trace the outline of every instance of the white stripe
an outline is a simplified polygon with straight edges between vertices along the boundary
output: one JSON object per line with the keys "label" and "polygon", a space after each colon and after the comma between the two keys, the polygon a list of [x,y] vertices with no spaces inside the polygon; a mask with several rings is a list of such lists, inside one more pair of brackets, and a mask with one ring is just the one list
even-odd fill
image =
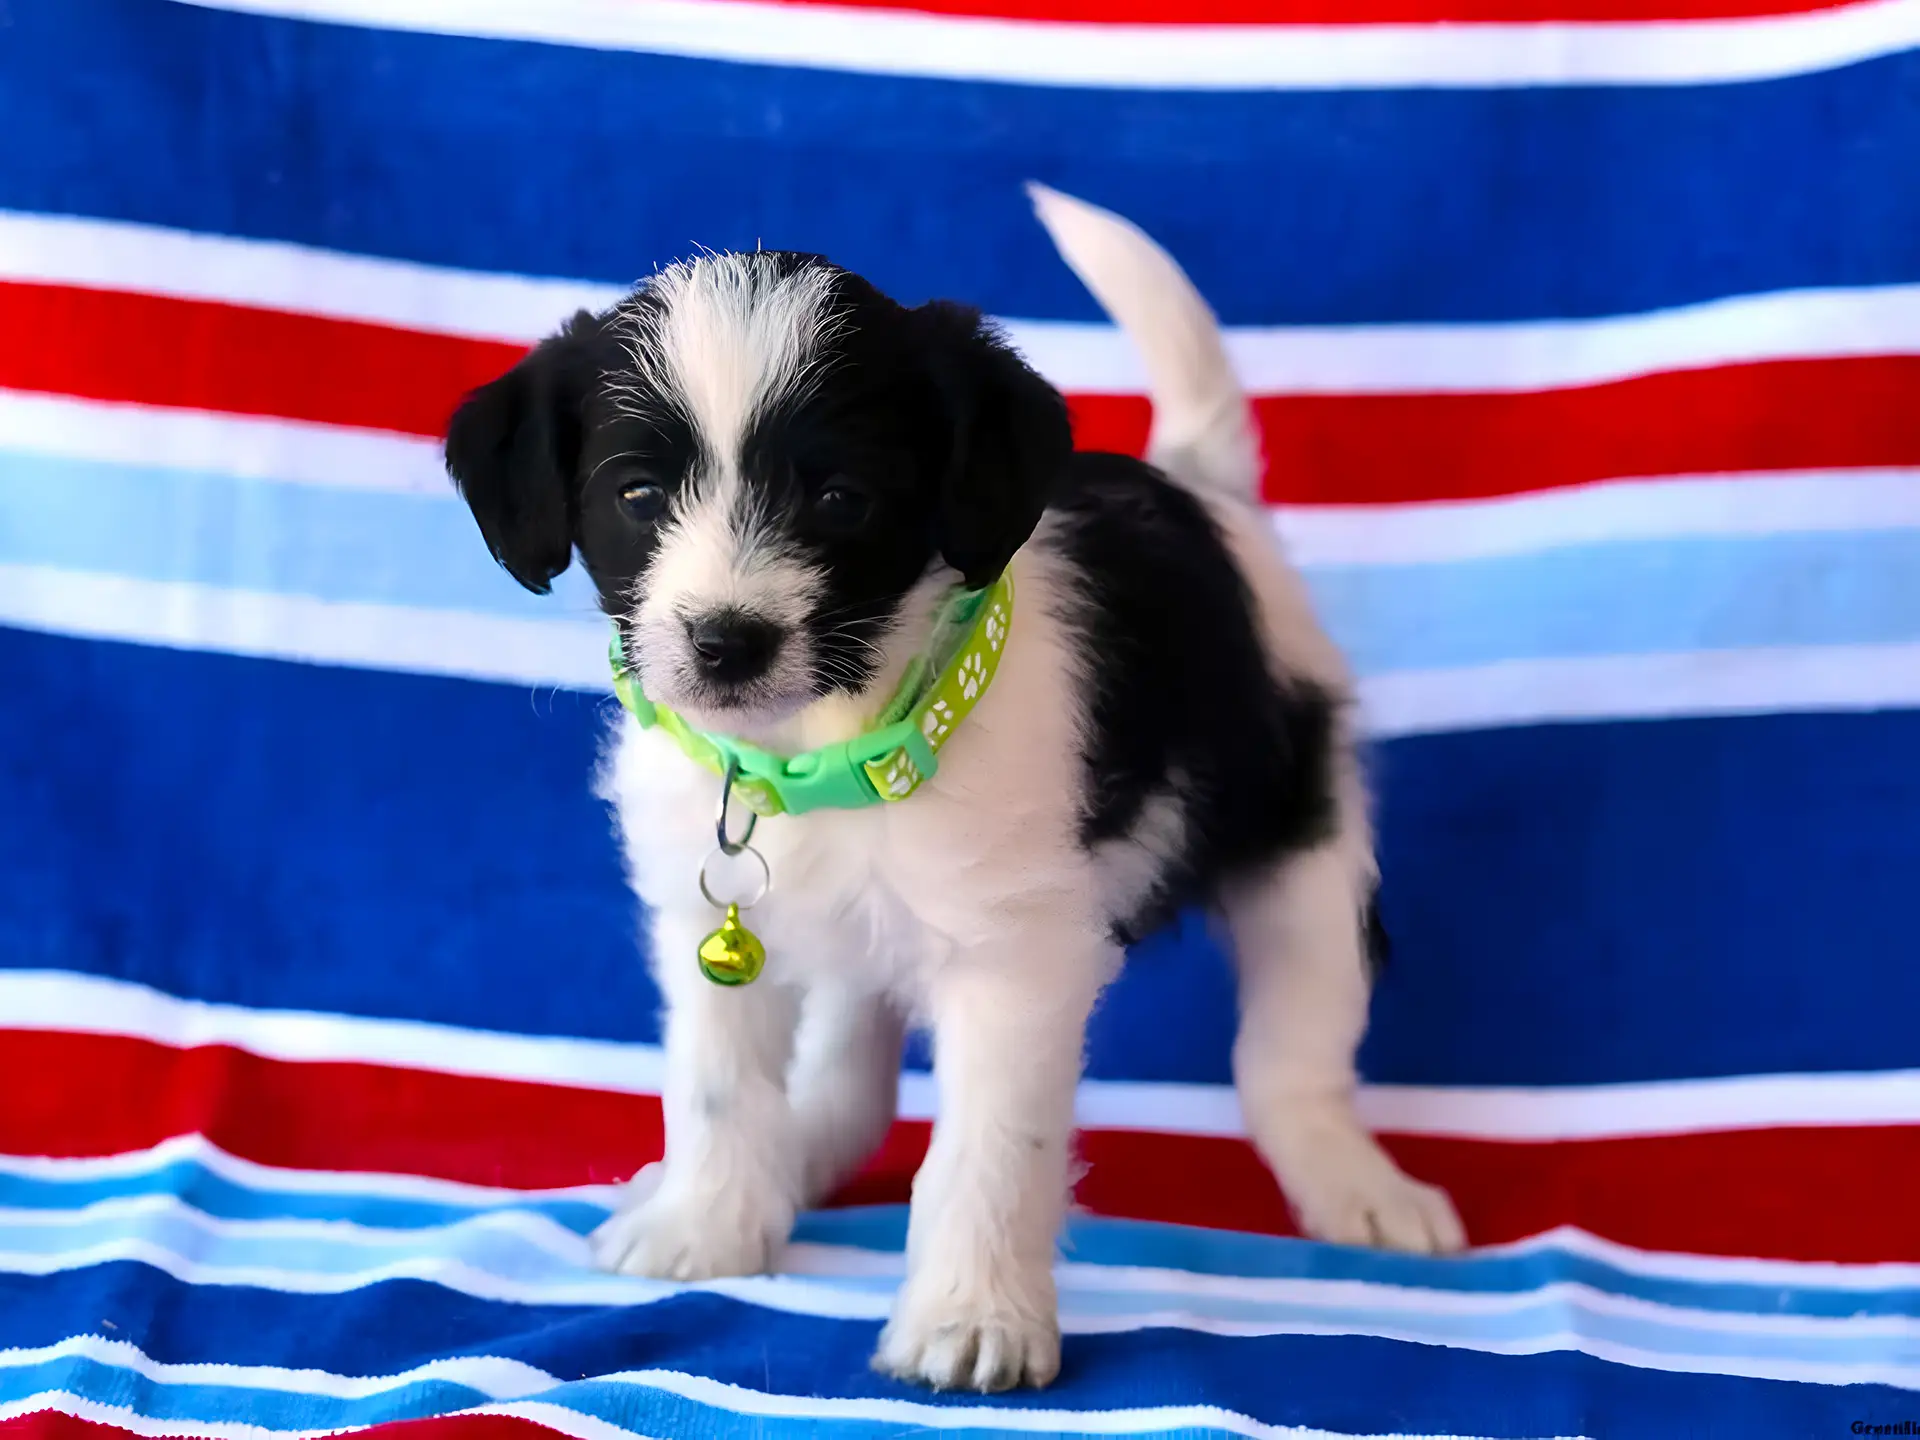
{"label": "white stripe", "polygon": [[[1244,386],[1257,395],[1508,392],[1587,385],[1656,372],[1770,360],[1920,354],[1920,285],[1782,291],[1738,296],[1655,312],[1594,319],[1435,325],[1234,327],[1225,334]],[[543,338],[577,308],[602,309],[624,295],[623,287],[448,269],[292,245],[112,221],[0,210],[0,278],[129,291],[264,308],[523,344]],[[1108,325],[1006,319],[1007,335],[1057,387],[1070,393],[1144,394],[1148,384],[1136,350],[1118,330]]]}
{"label": "white stripe", "polygon": [[[630,1093],[656,1094],[664,1066],[654,1045],[498,1034],[423,1023],[305,1012],[261,1010],[179,999],[133,983],[65,972],[0,971],[0,1014],[9,1028],[128,1036],[180,1047],[220,1044],[285,1061],[349,1061]],[[1760,1076],[1555,1088],[1364,1086],[1360,1103],[1370,1125],[1397,1133],[1518,1141],[1612,1138],[1777,1126],[1920,1124],[1920,1070],[1875,1073]],[[1236,1098],[1229,1087],[1146,1082],[1084,1081],[1076,1110],[1082,1126],[1221,1136],[1244,1134]],[[928,1076],[907,1076],[903,1085],[901,1113],[908,1118],[931,1118],[935,1094]]]}
{"label": "white stripe", "polygon": [[482,1300],[513,1304],[606,1305],[642,1304],[689,1291],[715,1293],[785,1311],[823,1318],[872,1320],[884,1317],[886,1299],[764,1277],[689,1285],[581,1270],[576,1281],[532,1281],[497,1275],[452,1256],[416,1256],[348,1271],[301,1271],[280,1266],[213,1263],[137,1236],[126,1236],[54,1254],[0,1251],[0,1273],[46,1276],[126,1261],[146,1265],[186,1285],[235,1286],[304,1295],[341,1295],[395,1280],[426,1283]]}
{"label": "white stripe", "polygon": [[428,1023],[298,1011],[257,1009],[182,999],[134,983],[66,972],[0,971],[0,1022],[10,1027],[133,1037],[183,1049],[220,1044],[279,1061],[350,1061],[527,1082],[584,1086],[625,1093],[657,1094],[665,1070],[658,1046],[570,1038],[547,1038],[462,1029]]}
{"label": "white stripe", "polygon": [[[0,1274],[48,1276],[114,1263],[131,1262],[149,1266],[184,1284],[199,1286],[238,1286],[298,1295],[342,1295],[393,1281],[421,1282],[486,1301],[529,1305],[622,1306],[646,1304],[690,1293],[712,1294],[790,1314],[838,1320],[877,1321],[886,1318],[892,1297],[889,1289],[855,1288],[786,1275],[761,1275],[687,1283],[603,1272],[588,1265],[583,1240],[579,1265],[569,1275],[528,1279],[524,1275],[497,1273],[457,1255],[424,1253],[342,1269],[296,1269],[285,1265],[224,1263],[206,1259],[198,1247],[188,1254],[142,1235],[130,1234],[54,1253],[0,1250]],[[1104,1317],[1089,1329],[1101,1332],[1130,1328],[1124,1318],[1115,1323]],[[1216,1330],[1214,1322],[1195,1322],[1186,1328]],[[1262,1325],[1255,1333],[1270,1333],[1273,1327]]]}
{"label": "white stripe", "polygon": [[[1841,1262],[1770,1260],[1638,1250],[1570,1226],[1561,1226],[1512,1242],[1472,1247],[1472,1259],[1562,1254],[1591,1260],[1609,1269],[1642,1277],[1711,1285],[1745,1285],[1773,1289],[1873,1294],[1907,1290],[1920,1286],[1920,1264],[1892,1262]],[[1457,1294],[1392,1280],[1265,1279],[1110,1263],[1061,1261],[1058,1270],[1084,1290],[1197,1288],[1204,1292],[1219,1278],[1230,1285],[1367,1284],[1420,1295]],[[789,1273],[896,1278],[905,1273],[902,1253],[806,1242],[788,1245],[781,1264]],[[1531,1290],[1486,1292],[1505,1295],[1542,1293],[1538,1286]],[[1914,1316],[1891,1317],[1900,1324],[1912,1326]],[[1104,1278],[1116,1273],[1135,1278],[1117,1281]],[[1704,1311],[1711,1316],[1742,1312]]]}
{"label": "white stripe", "polygon": [[225,9],[401,29],[874,73],[1086,86],[1210,89],[1712,83],[1808,73],[1907,48],[1920,36],[1920,10],[1906,0],[1879,0],[1805,15],[1689,22],[1311,26],[1122,25],[1031,22],[731,0],[723,5],[684,0],[189,0]]}
{"label": "white stripe", "polygon": [[0,622],[49,632],[267,658],[452,676],[535,686],[610,692],[605,623],[561,618],[535,621],[465,612],[347,602],[33,566],[0,564]]}
{"label": "white stripe", "polygon": [[[510,1194],[504,1208],[479,1209],[457,1221],[432,1226],[384,1227],[344,1219],[232,1218],[208,1214],[167,1190],[117,1196],[63,1209],[0,1206],[0,1231],[51,1233],[66,1230],[89,1231],[116,1224],[129,1234],[153,1234],[157,1225],[187,1226],[209,1242],[224,1240],[259,1244],[324,1245],[330,1253],[358,1253],[377,1256],[390,1252],[459,1251],[469,1238],[506,1236],[558,1263],[577,1269],[590,1269],[590,1253],[583,1237],[536,1210],[518,1207],[533,1197]],[[618,1191],[610,1186],[594,1202],[609,1213],[617,1201]]]}
{"label": "white stripe", "polygon": [[0,1173],[55,1183],[78,1183],[146,1175],[175,1164],[192,1164],[242,1189],[336,1196],[362,1196],[476,1209],[544,1200],[576,1200],[609,1209],[616,1201],[619,1185],[589,1185],[533,1190],[481,1185],[403,1173],[296,1169],[272,1166],[232,1155],[198,1132],[169,1137],[149,1148],[101,1156],[60,1157],[0,1154]]}
{"label": "white stripe", "polygon": [[1560,1226],[1509,1244],[1475,1247],[1476,1256],[1518,1255],[1557,1250],[1592,1259],[1610,1268],[1635,1275],[1692,1282],[1736,1284],[1799,1289],[1902,1290],[1920,1286],[1920,1264],[1888,1262],[1816,1262],[1698,1255],[1637,1249],[1571,1226]]}
{"label": "white stripe", "polygon": [[476,1390],[494,1400],[513,1400],[558,1385],[556,1377],[518,1360],[483,1355],[438,1359],[397,1374],[377,1376],[344,1376],[321,1370],[217,1363],[168,1363],[155,1361],[130,1342],[84,1333],[47,1346],[32,1348],[0,1348],[0,1367],[21,1367],[77,1356],[125,1370],[156,1384],[232,1386],[343,1399],[363,1398],[418,1382],[443,1381]]}
{"label": "white stripe", "polygon": [[[1095,1264],[1056,1261],[1063,1324],[1070,1333],[1111,1333],[1163,1323],[1215,1333],[1357,1333],[1412,1340],[1428,1338],[1434,1331],[1380,1325],[1379,1316],[1432,1321],[1443,1330],[1448,1317],[1501,1317],[1552,1307],[1567,1315],[1583,1313],[1728,1337],[1744,1335],[1827,1341],[1920,1338],[1920,1321],[1908,1314],[1825,1316],[1705,1308],[1617,1293],[1584,1281],[1553,1280],[1516,1290],[1452,1289],[1386,1280],[1313,1276],[1264,1277],[1200,1272],[1116,1263]],[[906,1273],[905,1256],[810,1245],[789,1245],[781,1260],[781,1274],[901,1279]],[[1223,1320],[1201,1315],[1210,1300],[1323,1311],[1325,1318]],[[1081,1308],[1083,1296],[1125,1297],[1141,1308],[1118,1313],[1107,1308]],[[1904,1288],[1889,1277],[1874,1274],[1872,1286],[1844,1285],[1848,1293]],[[1916,1266],[1860,1267],[1905,1270],[1907,1285]],[[1475,1249],[1475,1257],[1501,1252]]]}
{"label": "white stripe", "polygon": [[[1523,392],[1598,384],[1651,373],[1782,359],[1819,359],[1920,353],[1920,285],[1786,291],[1738,296],[1660,311],[1595,319],[1432,325],[1228,327],[1226,346],[1244,386],[1255,395]],[[1011,338],[1052,383],[1070,393],[1146,394],[1146,371],[1129,341],[1109,326],[1026,320],[1003,322]]]}
{"label": "white stripe", "polygon": [[1717,475],[1618,480],[1486,500],[1363,506],[1280,506],[1274,510],[1276,526],[1293,561],[1309,570],[1339,566],[1422,564],[1483,560],[1571,546],[1664,539],[1920,528],[1920,468]]}
{"label": "white stripe", "polygon": [[244,479],[422,495],[456,501],[436,440],[301,421],[119,403],[0,389],[0,449],[92,462],[204,472]]}
{"label": "white stripe", "polygon": [[626,293],[621,287],[411,264],[281,242],[237,238],[141,224],[0,210],[0,278],[137,292],[281,310],[475,338],[531,344],[578,308],[601,309]]}
{"label": "white stripe", "polygon": [[1773,1127],[1870,1126],[1920,1124],[1920,1069],[1884,1072],[1747,1076],[1556,1088],[1367,1086],[1360,1091],[1360,1110],[1370,1127],[1394,1133],[1526,1141],[1583,1140]]}
{"label": "white stripe", "polygon": [[[1120,1295],[1144,1304],[1157,1300],[1203,1306],[1209,1299],[1340,1312],[1433,1321],[1441,1329],[1450,1317],[1502,1317],[1550,1307],[1564,1314],[1586,1313],[1728,1337],[1755,1336],[1822,1341],[1853,1341],[1920,1338],[1920,1321],[1908,1314],[1820,1316],[1708,1309],[1614,1293],[1585,1282],[1556,1280],[1513,1291],[1452,1290],[1356,1279],[1247,1277],[1119,1265],[1057,1265],[1064,1314],[1072,1313],[1079,1294]],[[1117,1315],[1095,1312],[1074,1316],[1075,1333],[1149,1327],[1148,1311]],[[1345,1322],[1289,1319],[1234,1322],[1269,1327]],[[1386,1329],[1373,1322],[1364,1333],[1387,1334]],[[1416,1338],[1412,1330],[1401,1330],[1394,1338]]]}
{"label": "white stripe", "polygon": [[1759,648],[1685,653],[1518,660],[1457,669],[1390,673],[1364,679],[1359,686],[1364,729],[1373,738],[1552,722],[1800,712],[1859,711],[1920,706],[1920,643],[1890,643],[1791,648]]}

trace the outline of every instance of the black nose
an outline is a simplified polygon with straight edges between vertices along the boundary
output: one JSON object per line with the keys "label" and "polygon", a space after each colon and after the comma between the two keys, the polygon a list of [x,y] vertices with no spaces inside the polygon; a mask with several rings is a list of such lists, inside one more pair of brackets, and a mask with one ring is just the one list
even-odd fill
{"label": "black nose", "polygon": [[754,679],[766,671],[779,646],[783,634],[779,627],[757,617],[740,612],[726,611],[687,621],[688,637],[702,671],[712,679],[729,684],[738,684]]}

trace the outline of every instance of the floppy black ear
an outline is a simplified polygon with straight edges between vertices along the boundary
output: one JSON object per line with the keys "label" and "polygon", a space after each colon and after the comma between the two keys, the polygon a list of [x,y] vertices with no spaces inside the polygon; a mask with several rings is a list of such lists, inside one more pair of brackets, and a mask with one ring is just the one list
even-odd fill
{"label": "floppy black ear", "polygon": [[975,310],[946,302],[932,302],[916,312],[927,329],[933,376],[951,424],[950,452],[938,502],[937,543],[944,559],[975,589],[991,584],[1033,532],[1064,471],[1073,446],[1064,398],[1021,359]]}
{"label": "floppy black ear", "polygon": [[473,512],[492,556],[525,588],[543,595],[570,562],[584,399],[592,378],[591,343],[599,328],[598,318],[582,310],[558,334],[544,341],[509,372],[466,396],[450,421],[445,448],[446,468]]}

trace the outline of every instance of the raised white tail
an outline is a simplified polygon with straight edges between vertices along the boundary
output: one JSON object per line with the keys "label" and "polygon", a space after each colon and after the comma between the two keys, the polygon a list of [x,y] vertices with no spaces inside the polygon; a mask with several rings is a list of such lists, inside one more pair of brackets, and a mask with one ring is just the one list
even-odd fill
{"label": "raised white tail", "polygon": [[1257,499],[1262,472],[1258,435],[1247,399],[1234,372],[1215,316],[1175,260],[1135,225],[1120,216],[1036,183],[1027,186],[1037,214],[1065,261],[1137,347],[1145,364],[1154,411],[1147,460],[1190,488],[1220,498]]}

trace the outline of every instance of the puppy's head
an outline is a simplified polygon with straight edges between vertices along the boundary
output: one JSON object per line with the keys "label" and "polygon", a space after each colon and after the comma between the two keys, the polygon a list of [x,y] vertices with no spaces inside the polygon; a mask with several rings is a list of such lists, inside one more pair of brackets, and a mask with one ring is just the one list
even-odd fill
{"label": "puppy's head", "polygon": [[650,697],[720,729],[772,724],[833,691],[860,692],[877,681],[910,591],[943,567],[972,587],[990,583],[1033,531],[1072,446],[1063,400],[969,310],[942,302],[905,310],[852,274],[811,256],[761,251],[707,256],[669,268],[603,316],[583,312],[508,373],[467,397],[450,423],[446,461],[494,556],[525,587],[543,593],[578,551]]}

